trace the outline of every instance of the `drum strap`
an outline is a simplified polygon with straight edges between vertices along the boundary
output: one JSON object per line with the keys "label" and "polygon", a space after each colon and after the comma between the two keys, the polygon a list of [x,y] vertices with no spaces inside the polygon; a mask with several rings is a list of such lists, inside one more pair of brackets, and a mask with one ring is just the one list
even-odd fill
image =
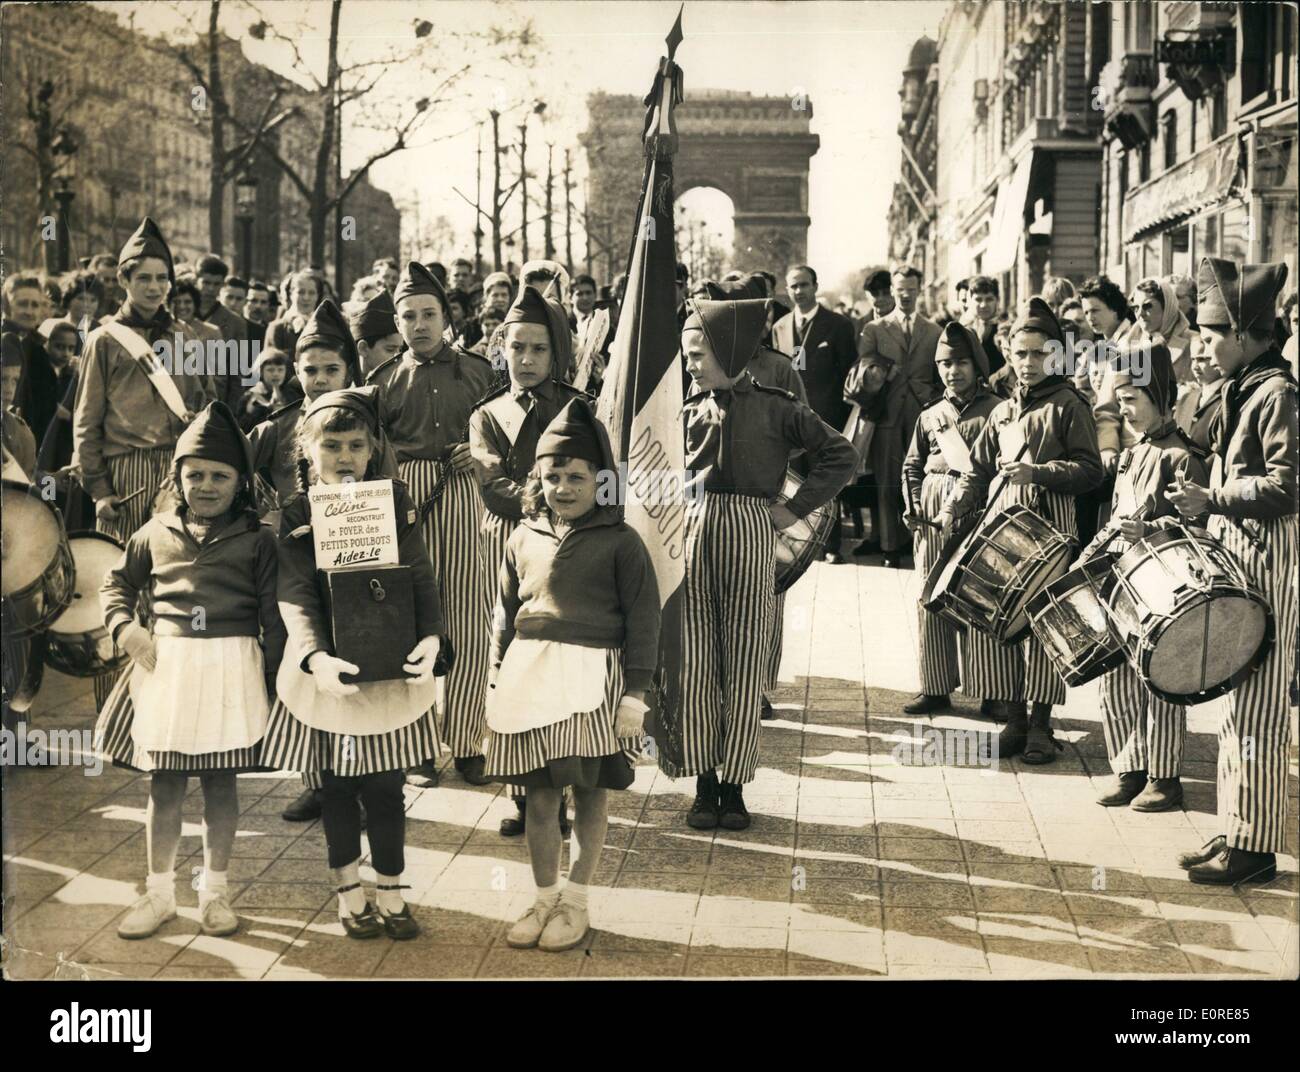
{"label": "drum strap", "polygon": [[190,416],[173,379],[161,365],[156,355],[146,340],[118,321],[110,321],[102,326],[137,362],[169,410],[180,420],[188,421]]}

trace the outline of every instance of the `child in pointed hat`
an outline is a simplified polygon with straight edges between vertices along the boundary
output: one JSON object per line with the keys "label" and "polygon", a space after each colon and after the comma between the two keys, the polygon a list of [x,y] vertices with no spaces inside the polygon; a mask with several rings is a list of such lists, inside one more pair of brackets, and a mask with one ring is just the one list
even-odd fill
{"label": "child in pointed hat", "polygon": [[150,772],[147,894],[134,904],[117,928],[120,938],[148,938],[176,914],[175,867],[188,777],[199,777],[204,795],[204,865],[199,888],[200,925],[205,935],[232,935],[239,925],[229,901],[227,873],[239,815],[235,774],[261,768],[261,747],[285,637],[276,597],[276,553],[274,535],[259,523],[252,505],[250,448],[229,408],[214,401],[188,426],[176,445],[175,480],[183,498],[176,511],[156,514],[135,533],[99,592],[105,625],[118,648],[125,650],[133,660],[109,697],[96,725],[96,747],[117,764]]}

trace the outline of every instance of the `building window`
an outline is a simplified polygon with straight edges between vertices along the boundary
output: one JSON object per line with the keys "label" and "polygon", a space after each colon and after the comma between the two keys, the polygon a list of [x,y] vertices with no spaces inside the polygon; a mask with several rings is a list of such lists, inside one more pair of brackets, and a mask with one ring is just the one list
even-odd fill
{"label": "building window", "polygon": [[1270,86],[1270,62],[1273,50],[1272,34],[1273,14],[1272,5],[1258,4],[1244,4],[1239,7],[1239,39],[1241,43],[1240,71],[1241,103],[1242,110],[1265,103]]}
{"label": "building window", "polygon": [[1189,126],[1189,155],[1194,155],[1197,150],[1197,117],[1199,106],[1197,102],[1192,102],[1188,110]]}
{"label": "building window", "polygon": [[1148,52],[1152,51],[1154,5],[1145,3],[1124,4],[1125,38],[1126,50],[1130,52]]}
{"label": "building window", "polygon": [[1144,142],[1139,149],[1138,154],[1138,184],[1144,183],[1150,179],[1150,142]]}
{"label": "building window", "polygon": [[1278,100],[1290,99],[1296,95],[1296,66],[1297,58],[1296,37],[1297,29],[1295,8],[1287,4],[1278,4],[1273,7],[1275,39],[1276,43],[1273,59],[1273,89]]}
{"label": "building window", "polygon": [[1165,112],[1161,122],[1161,136],[1163,160],[1163,166],[1166,170],[1172,168],[1177,162],[1177,113],[1171,109]]}

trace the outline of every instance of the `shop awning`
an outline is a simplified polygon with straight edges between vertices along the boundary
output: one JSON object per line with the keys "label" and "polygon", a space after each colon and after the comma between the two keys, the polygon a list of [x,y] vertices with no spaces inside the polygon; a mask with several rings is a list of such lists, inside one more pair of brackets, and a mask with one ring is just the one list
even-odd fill
{"label": "shop awning", "polygon": [[1006,186],[999,188],[992,218],[988,243],[981,262],[981,271],[987,275],[1011,270],[1015,264],[1020,242],[1025,228],[1024,216],[1035,152],[1031,149],[1016,165],[1011,180]]}

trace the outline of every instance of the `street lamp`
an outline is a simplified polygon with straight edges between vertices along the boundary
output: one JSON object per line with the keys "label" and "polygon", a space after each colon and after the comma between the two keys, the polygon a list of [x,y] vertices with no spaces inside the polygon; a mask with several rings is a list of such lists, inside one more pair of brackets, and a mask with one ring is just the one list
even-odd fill
{"label": "street lamp", "polygon": [[66,129],[62,129],[50,147],[54,160],[53,176],[59,185],[53,193],[58,206],[57,241],[57,257],[58,271],[65,272],[70,269],[70,205],[75,195],[70,188],[76,177],[76,155],[80,146]]}
{"label": "street lamp", "polygon": [[253,226],[256,215],[258,178],[246,170],[237,179],[235,185],[235,214],[241,228],[241,269],[244,276],[250,279],[253,274]]}

